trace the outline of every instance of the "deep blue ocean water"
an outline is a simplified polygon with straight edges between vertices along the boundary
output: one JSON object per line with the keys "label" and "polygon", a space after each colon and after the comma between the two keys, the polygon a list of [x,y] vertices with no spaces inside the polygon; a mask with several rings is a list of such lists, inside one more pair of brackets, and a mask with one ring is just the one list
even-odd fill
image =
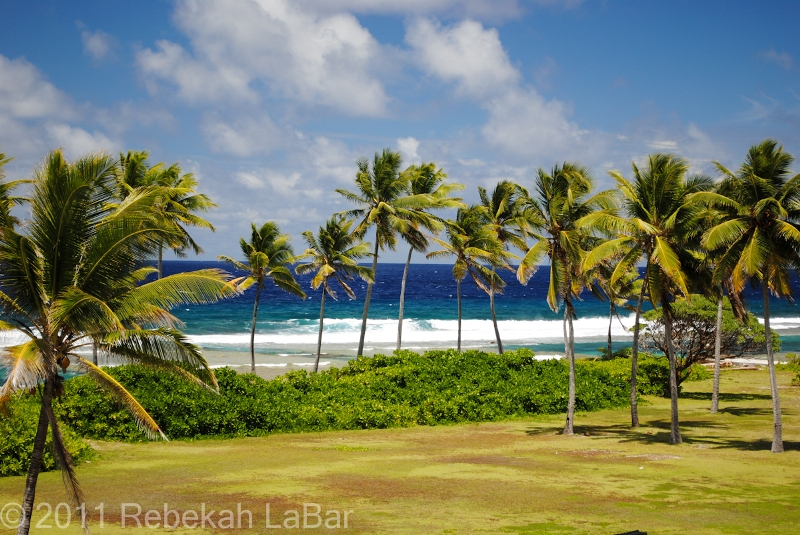
{"label": "deep blue ocean water", "polygon": [[[436,347],[455,347],[457,310],[456,289],[451,266],[442,264],[411,264],[406,290],[403,348],[419,350]],[[310,276],[298,278],[308,297],[304,300],[284,292],[269,282],[262,295],[257,325],[256,345],[258,353],[274,356],[273,362],[306,358],[316,349],[321,292],[310,289]],[[543,265],[526,287],[520,285],[511,272],[501,273],[507,285],[503,294],[496,297],[496,308],[502,340],[506,348],[528,347],[540,354],[563,353],[562,313],[551,312],[545,300],[550,268]],[[255,292],[252,287],[242,295],[210,305],[180,307],[171,312],[184,323],[184,330],[194,342],[206,349],[229,352],[245,352],[249,350],[249,335]],[[370,308],[366,347],[367,354],[393,351],[396,343],[398,305],[403,265],[379,263]],[[323,351],[329,356],[352,356],[357,348],[366,284],[359,281],[352,284],[358,298],[351,300],[341,291],[338,302],[327,298]],[[463,310],[462,347],[493,348],[495,338],[491,320],[488,296],[466,278],[462,285]],[[578,319],[575,324],[576,353],[596,354],[599,347],[604,346],[608,325],[608,305],[586,292],[576,304]],[[771,302],[772,327],[781,334],[783,351],[800,351],[800,308],[789,300],[773,298]],[[229,265],[214,261],[165,261],[164,266],[165,275],[205,268],[218,268],[239,276]],[[626,330],[633,324],[632,313],[621,312],[623,326],[615,319],[611,328],[616,347],[630,345],[631,334]],[[747,287],[744,296],[749,309],[760,318],[762,313],[760,289]],[[800,279],[794,278],[793,283],[795,295],[800,295]]]}
{"label": "deep blue ocean water", "polygon": [[[456,288],[451,266],[442,264],[411,264],[405,296],[404,348],[451,347],[455,345],[457,311]],[[563,351],[562,312],[552,312],[545,301],[550,268],[543,265],[526,286],[519,284],[511,272],[501,273],[507,285],[503,294],[496,297],[496,310],[504,345],[511,347],[527,346],[537,351]],[[269,282],[262,295],[257,326],[257,341],[262,347],[293,352],[315,347],[319,318],[320,292],[310,289],[310,276],[298,278],[308,297],[304,300],[283,292]],[[255,289],[250,289],[244,294],[213,305],[184,307],[173,312],[185,323],[185,331],[203,346],[214,348],[247,348]],[[366,345],[376,350],[392,350],[395,346],[400,287],[404,265],[379,263],[369,313],[370,323]],[[326,299],[324,344],[341,349],[356,349],[366,285],[360,281],[352,284],[358,298],[351,300],[341,291],[338,300]],[[462,282],[463,323],[462,341],[466,346],[485,347],[494,343],[488,296],[468,278]],[[581,353],[595,353],[606,335],[608,326],[608,303],[601,302],[586,291],[577,303],[576,350]],[[783,351],[800,350],[800,337],[787,335],[790,330],[800,328],[800,308],[789,300],[772,298],[771,313],[773,327],[780,332],[784,329]],[[165,263],[165,273],[212,267],[223,269],[237,275],[228,265],[217,262],[174,261]],[[762,307],[760,289],[745,289],[745,300],[750,310],[761,318]],[[613,337],[622,344],[629,340],[629,334],[615,319],[612,326]],[[627,329],[632,325],[632,317],[626,312],[620,314]],[[800,294],[800,278],[793,281],[795,294]]]}

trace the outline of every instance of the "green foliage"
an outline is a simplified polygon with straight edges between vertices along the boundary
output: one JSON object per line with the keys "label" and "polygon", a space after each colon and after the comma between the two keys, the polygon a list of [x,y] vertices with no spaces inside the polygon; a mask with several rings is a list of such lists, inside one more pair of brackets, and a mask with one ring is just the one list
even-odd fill
{"label": "green foliage", "polygon": [[[9,416],[0,418],[0,477],[6,476],[23,475],[27,473],[30,460],[33,450],[40,409],[40,402],[27,394],[16,398],[7,406],[10,412]],[[79,464],[94,457],[94,450],[66,426],[60,425],[67,449],[73,457],[74,464]],[[48,471],[56,469],[55,461],[52,452],[52,434],[48,432],[48,437],[44,452],[42,471]]]}
{"label": "green foliage", "polygon": [[[192,439],[214,436],[256,436],[269,433],[381,428],[445,424],[557,413],[566,411],[568,368],[564,361],[537,361],[530,350],[518,350],[499,355],[475,351],[440,350],[419,354],[403,350],[392,356],[359,357],[345,367],[314,374],[296,370],[271,381],[225,369],[217,370],[220,394],[215,394],[168,373],[139,366],[123,366],[107,369],[109,374],[128,387],[171,439]],[[89,379],[82,377],[66,382],[66,393],[55,406],[56,413],[82,436],[106,440],[140,441],[145,440],[127,411],[119,407]],[[580,361],[577,370],[577,410],[586,411],[625,406],[629,401],[628,385],[630,369],[620,365],[623,361],[600,362]],[[661,359],[643,359],[640,370],[641,394],[662,393],[666,367]]]}

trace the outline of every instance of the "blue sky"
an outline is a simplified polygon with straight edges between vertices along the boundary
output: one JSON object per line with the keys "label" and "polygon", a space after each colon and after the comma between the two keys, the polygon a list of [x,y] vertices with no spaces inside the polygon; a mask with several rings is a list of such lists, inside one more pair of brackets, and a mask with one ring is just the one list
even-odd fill
{"label": "blue sky", "polygon": [[[712,159],[737,168],[749,146],[769,136],[778,139],[790,153],[800,156],[800,2],[552,0],[167,0],[134,2],[90,1],[5,2],[0,28],[0,150],[16,158],[7,168],[9,177],[24,177],[50,148],[63,147],[71,158],[92,150],[148,149],[154,161],[177,162],[200,178],[201,188],[220,206],[207,216],[219,230],[195,235],[210,257],[236,254],[238,238],[248,232],[250,222],[278,221],[300,250],[299,232],[319,226],[332,213],[350,207],[332,190],[352,187],[356,159],[387,147],[403,152],[405,162],[436,161],[454,180],[466,184],[465,201],[477,200],[476,188],[509,178],[528,186],[536,169],[573,159],[590,167],[600,187],[610,187],[607,170],[629,171],[630,163],[659,150],[687,157],[695,171],[713,174]],[[403,252],[383,257],[401,262]]]}

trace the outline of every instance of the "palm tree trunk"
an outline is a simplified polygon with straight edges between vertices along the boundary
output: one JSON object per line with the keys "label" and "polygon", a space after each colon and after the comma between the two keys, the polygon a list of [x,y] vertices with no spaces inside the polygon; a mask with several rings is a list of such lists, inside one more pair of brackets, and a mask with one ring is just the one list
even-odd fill
{"label": "palm tree trunk", "polygon": [[158,262],[157,266],[158,274],[158,279],[162,279],[163,269],[163,242],[159,242],[158,255]]}
{"label": "palm tree trunk", "polygon": [[489,295],[490,297],[490,303],[491,313],[497,344],[498,350],[498,354],[503,354],[503,348],[498,327],[495,309],[494,289],[490,289]]}
{"label": "palm tree trunk", "polygon": [[323,331],[323,327],[325,304],[326,294],[325,289],[323,286],[321,301],[320,314],[318,339],[316,356],[315,360],[314,369],[314,373],[317,373],[318,371],[319,364],[321,352],[321,347]]}
{"label": "palm tree trunk", "polygon": [[22,513],[18,529],[18,535],[28,535],[30,529],[31,515],[32,515],[38,476],[41,470],[43,455],[48,432],[49,423],[47,415],[47,408],[51,403],[53,394],[54,382],[51,380],[47,380],[44,385],[40,415],[28,472],[22,506]]}
{"label": "palm tree trunk", "polygon": [[362,318],[362,324],[358,349],[357,356],[362,356],[364,346],[368,315],[370,301],[375,279],[378,257],[378,249],[379,245],[376,235],[376,240],[372,264],[373,282],[368,283],[368,284]]}
{"label": "palm tree trunk", "polygon": [[576,390],[575,375],[574,336],[572,317],[573,313],[571,301],[568,297],[565,303],[565,318],[567,325],[567,337],[565,340],[565,347],[569,361],[569,393],[566,423],[563,433],[564,435],[574,435],[574,418]]}
{"label": "palm tree trunk", "polygon": [[672,342],[672,326],[671,307],[665,296],[662,299],[662,307],[665,330],[665,343],[669,365],[669,383],[671,403],[671,423],[670,444],[678,444],[682,443],[682,439],[679,428],[678,407],[678,394],[677,365],[676,358]]}
{"label": "palm tree trunk", "polygon": [[773,440],[771,450],[774,453],[780,453],[784,452],[782,436],[782,420],[778,387],[774,359],[770,326],[769,295],[769,286],[767,280],[762,280],[762,292],[764,311],[764,320],[766,344],[767,355],[770,378],[773,407],[774,431]]}
{"label": "palm tree trunk", "polygon": [[638,353],[640,328],[640,320],[645,290],[645,284],[643,283],[638,300],[635,315],[635,319],[632,350],[631,367],[631,427],[635,428],[639,427],[638,403],[637,396]]}
{"label": "palm tree trunk", "polygon": [[461,287],[461,280],[457,278],[457,297],[458,319],[458,330],[457,347],[457,351],[460,352],[461,350],[461,336],[462,314],[462,310]]}
{"label": "palm tree trunk", "polygon": [[413,251],[413,246],[409,251],[407,261],[404,270],[401,286],[401,290],[399,306],[399,317],[396,350],[400,350],[401,348],[402,331],[404,314],[404,297],[408,272]]}
{"label": "palm tree trunk", "polygon": [[609,359],[613,358],[612,339],[612,334],[611,336],[614,311],[613,302],[610,303],[609,321],[607,339],[607,358]]}
{"label": "palm tree trunk", "polygon": [[254,341],[257,319],[258,309],[263,283],[258,281],[254,305],[252,321],[251,325],[250,342],[251,366],[251,372],[255,373],[256,369],[255,364]]}
{"label": "palm tree trunk", "polygon": [[98,349],[97,342],[93,340],[93,351],[92,356],[94,365],[98,365]]}
{"label": "palm tree trunk", "polygon": [[720,364],[722,319],[723,315],[723,294],[721,293],[718,299],[718,305],[715,329],[714,379],[712,396],[711,411],[712,415],[718,413],[720,377]]}

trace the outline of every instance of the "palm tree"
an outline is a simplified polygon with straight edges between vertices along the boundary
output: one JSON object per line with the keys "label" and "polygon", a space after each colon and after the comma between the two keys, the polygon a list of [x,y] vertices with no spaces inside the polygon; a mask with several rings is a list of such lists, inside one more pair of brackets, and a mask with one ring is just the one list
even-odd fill
{"label": "palm tree", "polygon": [[364,158],[357,160],[358,170],[356,177],[358,193],[336,188],[336,192],[360,207],[342,213],[348,217],[361,218],[353,233],[362,238],[373,225],[376,233],[372,265],[373,281],[368,283],[363,312],[361,330],[357,355],[361,356],[363,352],[369,308],[377,266],[379,248],[384,251],[387,247],[392,250],[396,248],[398,234],[408,234],[416,221],[420,220],[421,210],[429,208],[435,203],[433,197],[427,194],[407,195],[409,176],[398,174],[401,163],[400,154],[385,148],[381,154],[376,153],[371,166],[368,160]]}
{"label": "palm tree", "polygon": [[[508,181],[501,181],[495,187],[490,196],[485,188],[479,187],[479,196],[488,222],[492,224],[496,235],[501,244],[506,248],[513,247],[521,251],[527,250],[525,239],[531,223],[526,217],[526,213],[523,209],[524,191],[515,183]],[[493,286],[489,286],[488,292],[490,299],[491,314],[499,353],[503,354],[503,348],[496,317],[495,302],[495,290]]]}
{"label": "palm tree", "polygon": [[448,240],[434,239],[443,249],[428,253],[427,258],[436,258],[455,256],[453,275],[457,285],[457,310],[458,320],[457,351],[461,351],[462,314],[461,283],[468,274],[478,287],[488,293],[492,287],[496,291],[502,291],[505,283],[496,273],[494,269],[487,268],[486,264],[499,265],[498,259],[503,259],[507,255],[502,244],[498,239],[493,225],[486,223],[483,207],[479,206],[458,209],[456,221],[447,221],[445,229]]}
{"label": "palm tree", "polygon": [[357,276],[369,283],[373,278],[369,269],[358,265],[358,260],[369,256],[370,243],[361,242],[350,232],[353,222],[340,215],[335,215],[319,228],[317,237],[310,231],[303,232],[308,248],[297,259],[310,259],[310,263],[300,264],[295,268],[295,272],[300,275],[315,273],[311,283],[312,289],[322,288],[318,342],[314,368],[314,374],[318,371],[321,350],[326,294],[337,300],[337,295],[331,286],[330,281],[332,277],[351,299],[355,299],[355,294],[347,282]]}
{"label": "palm tree", "polygon": [[789,269],[800,267],[800,230],[797,225],[800,220],[800,174],[790,177],[790,167],[795,159],[773,140],[768,139],[750,148],[744,162],[736,175],[715,161],[724,178],[718,189],[719,195],[708,194],[707,198],[728,211],[729,218],[711,229],[704,235],[703,242],[707,249],[714,251],[720,249],[724,251],[716,264],[713,281],[719,283],[730,277],[735,292],[740,291],[751,277],[761,281],[767,355],[772,393],[774,426],[772,452],[783,452],[781,407],[774,362],[770,324],[770,291],[779,296],[790,296]]}
{"label": "palm tree", "polygon": [[242,290],[256,284],[256,290],[250,336],[251,372],[255,373],[255,359],[254,342],[260,298],[267,279],[271,279],[278,288],[303,298],[307,297],[295,279],[288,265],[295,261],[293,250],[289,242],[290,238],[288,234],[281,234],[278,226],[272,222],[266,222],[259,228],[251,222],[251,237],[249,242],[244,238],[240,238],[240,248],[245,258],[246,264],[224,255],[218,256],[219,260],[230,263],[237,269],[248,273],[247,277],[241,285]]}
{"label": "palm tree", "polygon": [[196,193],[198,182],[192,173],[183,174],[180,166],[176,163],[168,167],[161,163],[150,166],[148,160],[149,153],[145,151],[135,152],[130,151],[126,154],[120,154],[120,163],[116,171],[118,196],[123,199],[138,187],[161,187],[161,194],[154,207],[153,214],[161,224],[175,227],[178,231],[169,243],[165,241],[160,244],[157,255],[158,278],[163,277],[163,252],[164,246],[170,247],[178,257],[185,257],[187,248],[199,255],[204,251],[194,240],[186,228],[191,227],[205,228],[214,231],[214,225],[196,214],[217,207],[206,195]]}
{"label": "palm tree", "polygon": [[638,271],[634,265],[624,276],[612,283],[612,277],[615,267],[614,262],[602,262],[586,274],[591,281],[590,289],[598,298],[609,302],[609,320],[607,338],[607,358],[613,358],[612,332],[613,318],[616,316],[621,326],[625,328],[619,316],[618,308],[623,307],[633,310],[631,306],[626,303],[630,300],[640,296],[642,281],[639,277]]}
{"label": "palm tree", "polygon": [[589,269],[608,258],[623,255],[612,275],[612,282],[616,282],[644,257],[645,261],[644,281],[637,304],[634,331],[631,382],[631,415],[633,428],[639,425],[636,386],[641,307],[646,292],[654,307],[661,303],[664,315],[670,373],[671,416],[671,444],[681,443],[678,416],[676,362],[671,340],[672,318],[670,303],[674,295],[681,294],[689,298],[689,278],[687,274],[696,256],[702,256],[699,245],[690,243],[699,237],[702,228],[700,224],[704,209],[696,193],[708,191],[713,186],[709,177],[697,176],[687,177],[688,166],[685,160],[669,154],[649,155],[647,167],[641,169],[633,162],[633,181],[628,181],[617,171],[610,172],[623,196],[623,208],[628,220],[617,224],[621,237],[604,242],[591,251],[584,260],[583,269]]}
{"label": "palm tree", "polygon": [[[437,169],[433,162],[420,165],[412,165],[403,172],[409,176],[408,183],[408,195],[431,195],[433,202],[430,209],[455,208],[465,207],[459,198],[449,197],[452,192],[464,189],[463,184],[444,183],[447,176],[441,168]],[[437,233],[442,230],[444,226],[440,218],[430,215],[423,209],[418,209],[418,214],[408,232],[401,235],[409,245],[409,251],[402,278],[399,306],[397,343],[396,349],[401,350],[403,320],[404,316],[404,301],[407,277],[413,252],[417,250],[424,253],[428,246],[428,239],[419,227],[433,233]]]}
{"label": "palm tree", "polygon": [[556,165],[549,174],[540,167],[535,182],[536,197],[526,199],[528,219],[536,228],[531,234],[537,242],[528,249],[517,270],[517,279],[525,285],[546,255],[550,261],[550,280],[547,297],[547,301],[552,310],[556,311],[564,304],[565,355],[570,365],[568,410],[564,434],[573,434],[573,427],[575,404],[575,367],[573,319],[575,315],[573,301],[588,282],[580,268],[589,240],[609,222],[614,220],[614,203],[610,192],[602,192],[589,197],[594,182],[587,168],[566,161],[562,166]]}
{"label": "palm tree", "polygon": [[63,392],[63,371],[73,361],[132,411],[140,428],[152,438],[164,436],[156,423],[121,384],[79,354],[82,349],[96,342],[107,354],[121,360],[170,370],[214,389],[217,382],[201,353],[176,327],[180,322],[167,311],[176,305],[210,303],[239,292],[236,283],[218,269],[178,274],[148,283],[142,281],[155,270],[142,266],[161,240],[171,238],[172,230],[152,225],[151,212],[159,194],[154,189],[142,189],[117,206],[112,203],[114,160],[104,155],[91,155],[69,164],[60,151],[52,151],[34,173],[29,219],[21,226],[22,232],[6,225],[0,233],[0,309],[3,315],[1,330],[17,330],[27,341],[4,349],[0,357],[8,370],[8,377],[0,389],[0,410],[16,392],[35,389],[42,405],[27,478],[18,533],[28,534],[38,478],[48,429],[52,432],[54,450],[71,502],[77,507],[84,501],[51,402]]}

